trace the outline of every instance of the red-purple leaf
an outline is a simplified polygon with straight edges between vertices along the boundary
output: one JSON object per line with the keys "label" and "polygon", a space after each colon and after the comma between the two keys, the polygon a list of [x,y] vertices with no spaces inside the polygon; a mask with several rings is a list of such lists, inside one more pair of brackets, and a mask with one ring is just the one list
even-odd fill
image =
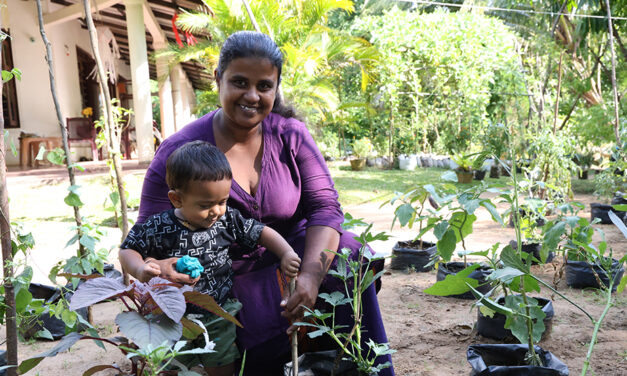
{"label": "red-purple leaf", "polygon": [[157,277],[150,280],[148,284],[148,291],[150,295],[159,308],[171,319],[176,322],[180,321],[184,314],[186,309],[185,298],[179,288],[179,287],[174,286],[168,281]]}
{"label": "red-purple leaf", "polygon": [[181,338],[182,332],[182,324],[173,321],[165,315],[160,315],[149,319],[134,311],[124,312],[117,315],[115,322],[119,327],[121,332],[134,342],[139,348],[145,348],[149,343],[154,347],[160,346],[165,341],[173,343]]}
{"label": "red-purple leaf", "polygon": [[82,376],[90,376],[98,372],[108,369],[115,369],[119,371],[121,371],[119,367],[118,366],[110,365],[98,365],[90,368],[84,372]]}
{"label": "red-purple leaf", "polygon": [[36,366],[46,357],[54,357],[60,352],[66,351],[80,339],[85,338],[82,334],[74,332],[67,335],[60,340],[58,344],[51,349],[40,354],[36,356],[25,360],[21,362],[18,368],[18,374],[23,374],[27,372]]}
{"label": "red-purple leaf", "polygon": [[106,300],[129,291],[133,288],[133,285],[127,287],[121,282],[112,278],[101,277],[101,278],[90,279],[81,285],[73,295],[69,306],[70,310],[75,310],[92,305],[101,301]]}
{"label": "red-purple leaf", "polygon": [[185,300],[190,303],[205,309],[233,323],[242,328],[243,328],[242,324],[238,320],[223,309],[217,303],[210,295],[205,294],[195,291],[190,291],[184,293]]}

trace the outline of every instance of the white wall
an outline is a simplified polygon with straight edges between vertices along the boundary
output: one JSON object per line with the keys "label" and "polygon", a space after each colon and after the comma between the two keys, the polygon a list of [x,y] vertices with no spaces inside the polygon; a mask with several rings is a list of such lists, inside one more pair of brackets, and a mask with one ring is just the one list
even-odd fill
{"label": "white wall", "polygon": [[[18,107],[20,120],[20,128],[9,130],[10,137],[19,149],[19,132],[33,133],[47,137],[60,137],[61,133],[51,93],[45,49],[39,30],[36,5],[34,1],[8,0],[8,7],[4,10],[8,12],[9,25],[2,25],[10,29],[14,66],[22,70],[22,80],[17,82]],[[52,48],[55,78],[62,118],[81,116],[82,106],[80,92],[76,51],[77,46],[91,54],[88,30],[82,29],[78,20],[72,20],[45,28]],[[130,68],[123,62],[116,64],[122,77],[130,77]],[[77,157],[91,155],[88,147],[72,147]],[[19,158],[9,153],[6,164],[13,165],[19,164]],[[50,4],[50,11],[58,10],[60,5]]]}

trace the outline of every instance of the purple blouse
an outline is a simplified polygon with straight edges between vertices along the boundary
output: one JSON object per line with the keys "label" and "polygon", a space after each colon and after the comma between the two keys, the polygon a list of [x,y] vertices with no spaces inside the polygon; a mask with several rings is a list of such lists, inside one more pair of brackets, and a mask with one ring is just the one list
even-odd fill
{"label": "purple blouse", "polygon": [[[228,205],[239,210],[244,217],[251,217],[271,227],[284,236],[302,258],[304,249],[305,230],[307,226],[321,225],[333,228],[342,234],[341,227],[343,216],[333,182],[325,162],[314,141],[304,124],[296,119],[287,119],[271,112],[262,122],[263,136],[263,152],[260,179],[256,193],[253,197],[233,181]],[[235,273],[233,293],[244,305],[239,317],[245,329],[238,329],[238,340],[244,348],[249,348],[283,333],[288,324],[280,315],[281,309],[279,304],[282,299],[276,275],[278,260],[273,254],[260,247],[256,251],[247,253],[239,252],[237,247],[232,247],[233,269]],[[145,176],[141,199],[138,222],[143,222],[148,216],[168,209],[172,207],[167,195],[168,189],[165,179],[165,167],[168,156],[177,148],[192,140],[203,140],[215,144],[212,120],[216,110],[188,125],[164,141],[160,146]],[[359,248],[359,244],[353,240],[353,234],[345,233],[340,240],[340,247]]]}

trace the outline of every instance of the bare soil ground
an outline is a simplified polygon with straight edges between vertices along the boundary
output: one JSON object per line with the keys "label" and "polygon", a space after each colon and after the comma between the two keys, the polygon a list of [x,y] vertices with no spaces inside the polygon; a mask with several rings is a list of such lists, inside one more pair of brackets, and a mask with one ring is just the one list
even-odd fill
{"label": "bare soil ground", "polygon": [[[417,273],[390,270],[383,277],[383,287],[379,294],[379,300],[391,347],[397,350],[393,357],[396,374],[404,376],[415,375],[436,376],[469,374],[470,368],[466,361],[466,348],[471,343],[496,343],[478,336],[473,328],[476,320],[476,309],[471,309],[472,301],[430,296],[421,292],[435,282],[435,272]],[[541,296],[552,298],[555,309],[552,332],[540,345],[553,353],[568,365],[573,376],[580,373],[592,332],[593,326],[587,317],[560,297],[551,295],[545,288]],[[610,311],[600,332],[592,361],[591,369],[597,376],[627,376],[627,292],[616,297],[616,304]],[[116,348],[108,346],[105,352],[90,341],[83,341],[67,352],[45,360],[28,375],[59,376],[79,375],[91,366],[108,363],[129,364]],[[490,220],[486,213],[480,213],[474,232],[467,241],[468,248],[485,249],[495,242],[506,243],[514,236],[512,229],[504,229]],[[369,222],[373,222],[375,231],[389,231],[393,216],[391,207],[380,208],[377,203],[344,208],[356,217],[362,217]],[[594,290],[578,290],[567,287],[564,281],[560,281],[557,289],[590,311],[593,317],[599,317],[604,303],[600,294]],[[120,303],[113,302],[95,305],[95,324],[104,336],[115,336],[117,331],[113,317],[124,308]],[[609,244],[619,256],[627,252],[627,243],[619,232],[612,225],[599,225],[605,232]],[[55,342],[37,341],[20,344],[20,360],[28,358],[54,346]],[[373,244],[374,249],[388,254],[394,242],[412,238],[411,232],[396,227],[390,232],[397,237],[389,241]],[[555,271],[560,269],[562,261],[558,256],[552,264],[535,266],[533,270],[547,282],[553,281]],[[579,196],[575,198],[587,204],[592,201],[592,196]],[[1,331],[0,340],[4,340],[4,330]],[[111,254],[112,259],[118,256]]]}

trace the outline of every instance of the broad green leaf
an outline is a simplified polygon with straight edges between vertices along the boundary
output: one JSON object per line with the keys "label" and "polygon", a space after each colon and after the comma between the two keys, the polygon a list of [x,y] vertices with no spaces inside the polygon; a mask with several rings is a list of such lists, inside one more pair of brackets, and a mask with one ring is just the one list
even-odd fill
{"label": "broad green leaf", "polygon": [[435,284],[422,291],[430,295],[445,296],[462,294],[470,290],[471,287],[476,288],[479,283],[476,279],[469,278],[466,276],[481,265],[475,264],[463,270],[466,273],[451,274],[447,275],[444,280],[436,282]]}
{"label": "broad green leaf", "polygon": [[173,321],[165,315],[159,315],[149,318],[143,316],[135,311],[128,311],[120,313],[116,317],[115,322],[119,327],[121,332],[142,349],[150,345],[155,347],[160,345],[165,341],[172,344],[179,340],[182,334],[182,324]]}
{"label": "broad green leaf", "polygon": [[59,166],[64,165],[65,161],[65,155],[64,151],[60,148],[55,148],[47,153],[46,155],[46,159],[50,162],[54,164]]}
{"label": "broad green leaf", "polygon": [[492,272],[488,278],[488,279],[502,282],[506,284],[510,284],[513,278],[523,275],[525,273],[515,268],[509,267],[503,267],[505,268],[498,269]]}
{"label": "broad green leaf", "polygon": [[11,71],[11,72],[15,78],[19,81],[21,80],[22,75],[22,71],[18,68],[13,68]]}
{"label": "broad green leaf", "polygon": [[71,192],[65,197],[64,202],[69,206],[74,206],[79,207],[83,206],[83,203],[80,198],[76,193],[72,192]]}
{"label": "broad green leaf", "polygon": [[410,204],[406,203],[402,205],[401,205],[395,210],[395,214],[399,220],[401,227],[403,227],[407,225],[408,224],[415,213],[414,209]]}
{"label": "broad green leaf", "polygon": [[[505,299],[505,305],[515,313],[511,315],[507,315],[505,326],[506,329],[510,329],[513,335],[522,343],[527,343],[529,338],[527,325],[528,321],[528,317],[526,317],[526,312],[522,296],[508,295]],[[537,300],[529,297],[527,299],[529,307],[529,317],[532,321],[532,332],[534,344],[535,343],[539,342],[545,329],[543,321],[546,315],[538,304]]]}
{"label": "broad green leaf", "polygon": [[451,226],[457,228],[454,232],[456,236],[456,241],[459,242],[464,238],[471,234],[473,230],[473,225],[477,218],[474,214],[468,214],[465,212],[455,212],[451,217],[449,222]]}
{"label": "broad green leaf", "polygon": [[[94,252],[96,247],[96,243],[97,241],[94,237],[87,235],[89,234],[84,233],[80,238],[79,242],[87,249],[90,251]],[[88,267],[86,268],[84,267],[85,272],[90,272],[90,268]],[[89,264],[89,260],[83,259],[85,261]]]}
{"label": "broad green leaf", "polygon": [[449,229],[443,236],[442,239],[437,242],[437,249],[439,254],[444,260],[448,262],[451,258],[456,246],[457,239],[453,230]]}
{"label": "broad green leaf", "polygon": [[54,340],[53,336],[47,328],[43,328],[43,329],[36,332],[34,336],[36,338],[41,338],[51,340],[51,341]]}
{"label": "broad green leaf", "polygon": [[546,249],[548,253],[548,251],[555,251],[565,232],[566,228],[566,222],[559,222],[555,224],[545,233],[543,241],[543,249]]}
{"label": "broad green leaf", "polygon": [[32,299],[33,298],[31,293],[25,288],[21,288],[18,292],[15,297],[16,310],[19,314],[25,312],[28,306]]}
{"label": "broad green leaf", "polygon": [[532,292],[534,291],[539,292],[541,291],[539,283],[531,276],[527,274],[519,277],[514,278],[509,285],[511,290],[517,292],[521,292],[520,284],[521,278],[524,282],[524,288],[525,292]]}
{"label": "broad green leaf", "polygon": [[506,245],[501,252],[500,258],[503,263],[507,266],[517,269],[525,273],[529,273],[528,267],[526,266],[518,255],[510,245]]}
{"label": "broad green leaf", "polygon": [[493,220],[497,222],[502,226],[504,226],[504,222],[501,216],[495,206],[488,200],[484,200],[481,202],[481,206],[483,206],[490,213]]}
{"label": "broad green leaf", "polygon": [[619,204],[615,205],[612,205],[612,207],[618,211],[627,211],[627,204]]}
{"label": "broad green leaf", "polygon": [[445,220],[433,226],[433,233],[435,237],[439,240],[441,240],[447,230],[449,226],[449,222]]}
{"label": "broad green leaf", "polygon": [[180,322],[183,326],[183,334],[184,338],[191,340],[195,339],[196,338],[200,335],[204,333],[204,330],[198,325],[185,317],[183,317]]}

